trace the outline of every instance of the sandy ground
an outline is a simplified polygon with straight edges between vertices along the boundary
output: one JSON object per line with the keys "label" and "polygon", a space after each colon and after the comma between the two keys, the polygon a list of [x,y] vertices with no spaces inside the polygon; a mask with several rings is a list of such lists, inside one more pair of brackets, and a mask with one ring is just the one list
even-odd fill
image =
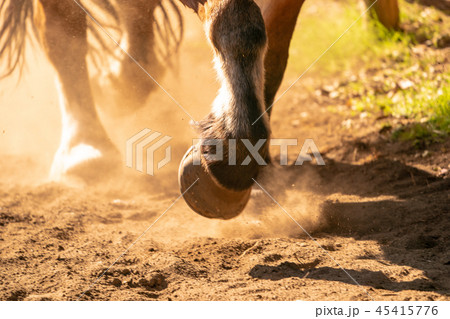
{"label": "sandy ground", "polygon": [[[189,126],[189,118],[161,92],[154,92],[141,110],[121,118],[110,118],[103,113],[104,124],[119,148],[123,149],[125,140],[146,126],[172,136],[173,162],[152,177],[124,168],[124,174],[106,183],[76,187],[46,180],[52,157],[58,145],[60,125],[57,98],[53,83],[54,72],[38,53],[23,80],[17,86],[14,78],[2,83],[0,102],[1,154],[0,171],[0,300],[169,300],[450,300],[450,238],[449,199],[450,179],[433,168],[448,167],[450,141],[429,146],[427,154],[406,144],[392,142],[379,132],[381,125],[378,120],[328,112],[329,98],[312,94],[300,85],[296,86],[276,105],[272,120],[273,136],[299,139],[314,138],[325,160],[326,166],[305,165],[267,168],[259,181],[277,203],[256,186],[248,206],[242,215],[231,221],[208,220],[193,213],[179,196],[176,167],[195,134]],[[199,22],[190,16],[185,41],[177,70],[167,75],[162,83],[197,120],[206,115],[217,88],[210,62],[211,55],[202,38]],[[309,85],[322,82],[313,76],[305,79]],[[288,77],[283,85],[287,87],[292,79]],[[343,126],[341,122],[350,120],[352,124]],[[296,158],[293,150],[290,163]]]}

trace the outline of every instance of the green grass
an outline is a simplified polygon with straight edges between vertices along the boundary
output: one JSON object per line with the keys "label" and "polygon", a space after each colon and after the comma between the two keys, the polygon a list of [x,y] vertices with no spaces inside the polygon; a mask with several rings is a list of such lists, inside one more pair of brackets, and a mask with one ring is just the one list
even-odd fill
{"label": "green grass", "polygon": [[[317,2],[311,1],[304,4],[291,44],[290,51],[289,70],[287,71],[297,75],[302,72],[339,37],[348,27],[352,23],[356,20],[361,13],[356,8],[353,4],[341,4],[329,1],[326,6],[324,1]],[[309,72],[314,74],[318,73],[323,76],[331,75],[349,68],[354,65],[354,56],[360,56],[364,60],[362,54],[366,52],[368,45],[371,41],[367,36],[374,37],[371,33],[366,32],[364,28],[364,19],[361,19],[325,54]]]}
{"label": "green grass", "polygon": [[[450,35],[450,18],[435,9],[400,0],[401,20],[405,30],[401,32],[389,31],[372,19],[362,18],[309,70],[308,76],[320,78],[325,84],[330,78],[345,82],[349,74],[357,74],[356,79],[345,85],[343,89],[351,101],[352,108],[355,112],[382,113],[389,118],[407,119],[408,125],[397,127],[393,124],[393,139],[411,140],[418,145],[439,140],[450,135],[450,88],[450,76],[443,53],[429,54],[413,54],[419,43],[426,43],[429,51],[437,52],[442,40]],[[358,9],[355,0],[337,3],[328,1],[322,7],[322,1],[305,3],[291,46],[289,66],[287,76],[294,77],[303,72],[361,15],[362,9]]]}
{"label": "green grass", "polygon": [[415,145],[422,146],[434,141],[439,141],[448,136],[450,132],[450,84],[447,80],[447,86],[440,90],[437,97],[428,99],[418,100],[412,99],[417,106],[409,111],[412,115],[417,117],[424,116],[421,120],[417,121],[410,125],[401,127],[394,131],[393,136],[394,138],[402,140],[412,140]]}

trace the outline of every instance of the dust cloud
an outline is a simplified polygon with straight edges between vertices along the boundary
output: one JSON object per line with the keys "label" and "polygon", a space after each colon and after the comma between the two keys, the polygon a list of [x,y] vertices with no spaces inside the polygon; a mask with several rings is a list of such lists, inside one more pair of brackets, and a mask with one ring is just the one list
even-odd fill
{"label": "dust cloud", "polygon": [[[125,163],[125,141],[146,127],[172,137],[172,161],[153,176],[144,175],[124,166],[121,174],[99,184],[87,185],[74,191],[82,197],[86,194],[96,194],[96,203],[86,203],[87,207],[101,203],[123,207],[123,215],[141,213],[143,225],[149,225],[168,208],[179,195],[177,171],[181,159],[197,135],[190,123],[192,119],[199,120],[206,116],[218,89],[218,85],[212,63],[212,54],[204,37],[201,23],[194,14],[185,12],[185,36],[174,68],[157,79],[165,90],[171,94],[176,102],[157,87],[138,108],[119,117],[108,113],[108,107],[96,105],[102,121],[111,139],[122,153],[122,162]],[[62,187],[68,193],[74,192],[56,184],[49,184],[48,173],[60,140],[61,122],[55,83],[56,74],[41,51],[36,48],[27,51],[27,65],[20,83],[16,75],[1,82],[0,97],[0,150],[2,174],[0,184],[4,190],[14,187]],[[313,231],[321,224],[320,205],[324,199],[308,190],[308,179],[314,180],[314,176],[304,175],[300,184],[287,167],[267,167],[258,182],[284,207],[280,207],[255,184],[249,204],[240,216],[230,221],[209,220],[197,215],[189,209],[180,198],[152,230],[152,237],[161,240],[181,240],[191,237],[218,237],[243,238],[292,237],[305,236],[304,232],[291,218],[295,219],[307,232]],[[97,103],[115,103],[110,97],[112,88],[95,86],[94,93]],[[155,155],[162,158],[165,154],[161,151]],[[179,107],[178,103],[190,114],[188,115]]]}

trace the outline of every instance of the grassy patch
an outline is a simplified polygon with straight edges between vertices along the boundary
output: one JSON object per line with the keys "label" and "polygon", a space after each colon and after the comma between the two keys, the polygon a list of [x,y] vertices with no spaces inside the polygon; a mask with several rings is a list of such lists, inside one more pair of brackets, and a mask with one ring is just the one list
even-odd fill
{"label": "grassy patch", "polygon": [[[450,134],[450,105],[450,73],[448,69],[448,50],[442,48],[449,45],[450,29],[450,18],[438,10],[400,0],[402,26],[404,31],[398,32],[387,30],[377,22],[366,17],[356,21],[364,9],[358,8],[357,1],[350,0],[345,2],[327,2],[326,6],[321,5],[322,1],[306,3],[292,43],[288,77],[303,73],[349,26],[353,25],[330,50],[326,52],[308,72],[308,76],[318,76],[324,83],[329,79],[338,80],[342,83],[338,98],[352,108],[353,112],[367,112],[371,114],[382,114],[388,117],[387,126],[393,126],[393,139],[412,140],[418,145],[438,140]],[[389,122],[389,118],[398,119],[407,119],[406,123],[397,125]]]}
{"label": "grassy patch", "polygon": [[[394,131],[393,136],[395,139],[408,140],[412,140],[416,146],[423,146],[434,141],[439,141],[448,136],[450,132],[450,90],[448,86],[438,92],[438,96],[434,99],[427,99],[423,101],[423,107],[417,107],[412,113],[417,117],[418,115],[423,116],[420,120],[412,123],[412,124],[403,126]],[[424,113],[424,110],[429,110],[429,113]]]}

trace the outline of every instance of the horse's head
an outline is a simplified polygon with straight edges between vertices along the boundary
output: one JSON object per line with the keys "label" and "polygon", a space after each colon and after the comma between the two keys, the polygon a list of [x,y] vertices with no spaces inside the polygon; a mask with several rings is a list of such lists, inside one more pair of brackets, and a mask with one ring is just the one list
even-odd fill
{"label": "horse's head", "polygon": [[[187,153],[180,166],[180,185],[183,193],[198,178],[197,182],[184,195],[185,200],[198,213],[206,217],[228,219],[237,216],[243,209],[248,201],[251,189],[260,167],[268,156],[267,140],[270,134],[267,116],[261,116],[265,110],[264,97],[264,57],[267,45],[267,37],[263,18],[259,7],[251,0],[210,0],[198,10],[204,23],[206,35],[213,49],[215,65],[221,85],[218,95],[213,104],[212,112],[199,125],[202,141],[197,148],[200,153],[201,165],[195,165],[195,147]],[[217,143],[210,143],[217,140],[223,149],[223,157],[210,156],[218,152]],[[253,152],[248,151],[253,148]]]}

